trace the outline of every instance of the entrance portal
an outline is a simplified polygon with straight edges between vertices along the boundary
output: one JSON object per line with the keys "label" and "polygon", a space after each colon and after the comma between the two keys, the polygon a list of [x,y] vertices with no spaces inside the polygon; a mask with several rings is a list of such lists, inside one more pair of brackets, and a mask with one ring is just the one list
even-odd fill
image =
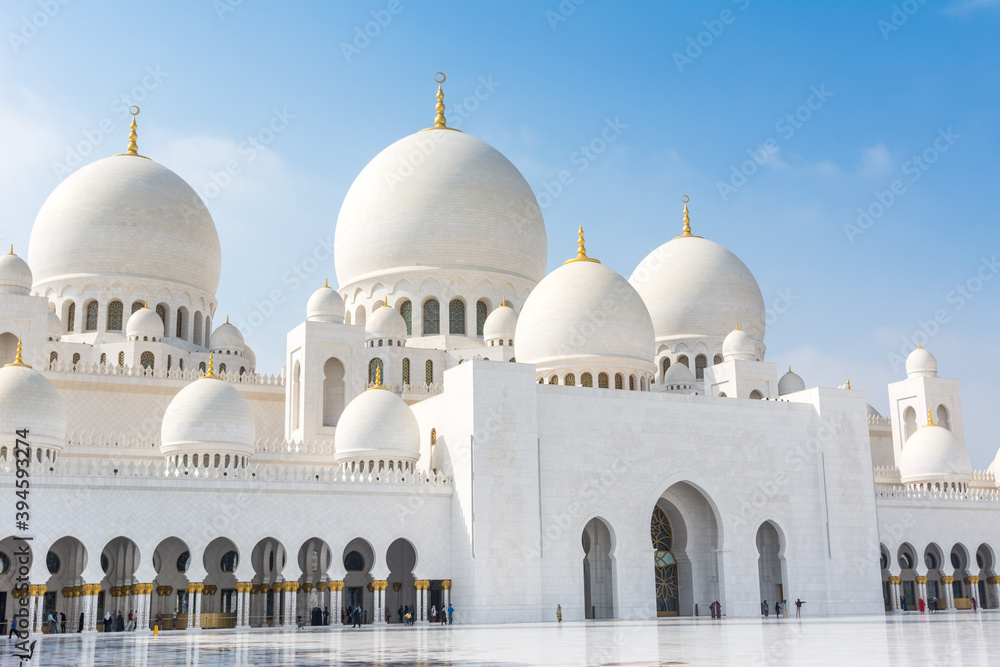
{"label": "entrance portal", "polygon": [[593,518],[586,524],[582,537],[582,544],[585,555],[583,560],[584,580],[584,611],[586,619],[614,619],[613,586],[612,540],[610,529],[605,522],[598,518]]}

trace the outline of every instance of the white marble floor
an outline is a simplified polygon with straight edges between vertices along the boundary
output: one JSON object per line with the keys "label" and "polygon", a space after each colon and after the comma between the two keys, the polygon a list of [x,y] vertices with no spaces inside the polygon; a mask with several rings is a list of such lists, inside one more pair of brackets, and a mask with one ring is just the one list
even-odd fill
{"label": "white marble floor", "polygon": [[[683,619],[635,622],[629,621],[470,626],[330,628],[295,631],[204,631],[199,634],[165,633],[158,636],[137,636],[128,633],[92,636],[70,635],[39,638],[33,659],[23,666],[222,666],[268,667],[274,665],[584,665],[630,667],[649,665],[726,665],[779,667],[787,665],[865,665],[918,667],[929,665],[997,665],[1000,654],[1000,613],[967,613],[812,619],[727,620]],[[0,665],[18,665],[11,642],[0,652]]]}

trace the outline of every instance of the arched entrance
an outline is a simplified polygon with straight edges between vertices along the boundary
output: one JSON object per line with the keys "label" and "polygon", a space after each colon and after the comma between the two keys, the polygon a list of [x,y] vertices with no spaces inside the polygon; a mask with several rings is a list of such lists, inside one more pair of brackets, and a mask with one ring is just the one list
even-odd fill
{"label": "arched entrance", "polygon": [[133,596],[125,594],[129,591],[125,587],[131,586],[135,581],[134,575],[140,563],[140,552],[134,541],[125,537],[117,537],[110,541],[104,548],[101,555],[101,566],[105,573],[98,596],[98,618],[103,619],[108,612],[114,617],[121,613],[122,619],[116,627],[121,629],[132,608]]}
{"label": "arched entrance", "polygon": [[898,562],[900,569],[900,608],[907,612],[918,608],[918,599],[916,583],[916,576],[917,560],[916,551],[911,544],[905,543],[898,549]]}
{"label": "arched entrance", "polygon": [[339,616],[336,609],[329,610],[329,594],[325,589],[320,591],[319,584],[328,580],[327,572],[332,561],[332,552],[328,544],[317,536],[304,542],[298,553],[298,564],[302,574],[299,579],[300,589],[297,598],[298,609],[296,614],[301,616],[305,625],[317,626],[326,624],[326,621]]}
{"label": "arched entrance", "polygon": [[278,584],[284,582],[282,573],[288,555],[281,542],[274,538],[268,537],[259,541],[252,552],[251,563],[255,572],[253,583],[257,585],[258,595],[251,599],[251,624],[255,627],[270,627],[282,625],[286,616],[284,606],[286,595]]}
{"label": "arched entrance", "polygon": [[996,575],[995,566],[995,558],[992,548],[987,544],[983,543],[977,548],[976,559],[979,580],[977,585],[979,593],[978,599],[981,607],[991,609],[996,609],[1000,603],[992,593],[992,587],[988,585],[988,580]]}
{"label": "arched entrance", "polygon": [[584,616],[588,619],[614,619],[614,580],[612,555],[613,543],[610,528],[604,520],[594,517],[586,524],[582,536],[582,544],[584,552],[583,565],[584,589]]}
{"label": "arched entrance", "polygon": [[[81,576],[87,564],[87,551],[83,544],[75,537],[67,536],[56,541],[48,552],[46,562],[50,577],[46,583],[47,589],[42,617],[47,618],[48,613],[52,611],[57,618],[61,612],[66,615],[66,630],[75,633],[80,627],[80,618],[75,612],[72,602],[73,598],[67,598],[62,594],[66,588],[77,586],[84,582]],[[8,616],[2,616],[5,620]]]}
{"label": "arched entrance", "polygon": [[228,628],[236,626],[237,597],[236,587],[237,581],[236,570],[239,563],[239,551],[235,543],[230,538],[220,537],[213,540],[204,551],[203,564],[207,574],[204,580],[206,586],[202,594],[202,614],[209,615],[204,621],[206,628]]}
{"label": "arched entrance", "polygon": [[931,599],[935,601],[936,606],[935,610],[944,609],[944,601],[940,598],[944,597],[944,592],[940,586],[940,581],[944,574],[942,570],[944,561],[943,553],[939,546],[935,543],[931,543],[924,549],[924,565],[926,569],[926,593],[928,598],[926,602],[929,610],[931,603]]}
{"label": "arched entrance", "polygon": [[[398,613],[400,608],[407,605],[414,609],[418,619],[420,610],[416,610],[417,595],[414,584],[415,580],[413,572],[416,566],[416,551],[410,542],[402,537],[392,543],[386,553],[386,563],[391,571],[387,579],[388,587],[386,594],[386,606],[391,611],[396,622],[402,621]],[[440,600],[433,601],[429,599],[425,613],[429,613],[430,605],[436,603],[437,610],[441,608]]]}
{"label": "arched entrance", "polygon": [[773,610],[775,602],[781,602],[785,600],[784,592],[783,559],[782,555],[783,547],[781,538],[774,524],[766,520],[758,529],[756,537],[756,544],[759,556],[758,561],[759,585],[761,600],[766,602]]}
{"label": "arched entrance", "polygon": [[374,599],[372,592],[368,588],[373,580],[370,572],[375,560],[374,550],[368,542],[361,538],[355,538],[345,548],[343,552],[343,566],[345,570],[343,604],[349,611],[355,607],[360,607],[362,614],[362,623],[370,623],[374,621],[373,610]]}
{"label": "arched entrance", "polygon": [[191,555],[188,545],[178,537],[168,537],[161,541],[154,550],[153,563],[156,576],[153,582],[151,617],[156,622],[162,619],[161,629],[182,629],[187,627],[189,607],[188,593],[186,587],[189,581],[186,573],[191,563]]}
{"label": "arched entrance", "polygon": [[714,509],[702,491],[688,482],[679,482],[667,489],[657,501],[651,517],[650,531],[653,549],[657,616],[692,616],[704,613],[711,603],[722,598],[719,582],[719,523]]}
{"label": "arched entrance", "polygon": [[953,573],[952,592],[956,609],[971,609],[971,594],[968,590],[965,581],[969,576],[970,560],[968,551],[963,544],[958,543],[953,546],[950,556],[950,561],[954,570]]}

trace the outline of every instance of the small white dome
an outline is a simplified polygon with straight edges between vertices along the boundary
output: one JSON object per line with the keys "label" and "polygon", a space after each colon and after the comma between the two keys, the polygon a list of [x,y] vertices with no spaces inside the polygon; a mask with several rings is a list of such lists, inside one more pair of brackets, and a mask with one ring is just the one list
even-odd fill
{"label": "small white dome", "polygon": [[950,430],[935,424],[929,424],[917,430],[904,444],[899,464],[902,484],[918,484],[924,482],[968,482],[971,478],[971,464],[969,455],[964,445]]}
{"label": "small white dome", "polygon": [[348,404],[339,419],[335,434],[335,458],[337,462],[369,460],[382,461],[399,461],[416,462],[420,455],[420,440],[418,423],[412,411],[402,399],[391,391],[378,387],[363,392]]}
{"label": "small white dome", "polygon": [[928,350],[919,347],[909,354],[906,360],[906,371],[908,377],[927,376],[937,376],[938,367],[935,358]]}
{"label": "small white dome", "polygon": [[538,372],[579,367],[600,367],[655,374],[653,325],[645,304],[634,288],[621,275],[581,253],[579,257],[564,264],[544,278],[529,295],[522,308],[516,325],[515,346],[516,357],[520,363],[535,364]]}
{"label": "small white dome", "polygon": [[126,324],[126,338],[129,339],[137,338],[141,341],[143,337],[148,337],[152,339],[162,339],[164,332],[164,324],[159,315],[154,310],[147,307],[143,307],[130,315]]}
{"label": "small white dome", "polygon": [[33,282],[32,273],[27,263],[13,252],[12,246],[10,253],[0,256],[0,293],[29,295]]}
{"label": "small white dome", "polygon": [[867,404],[867,413],[869,417],[876,417],[881,418],[882,416],[871,404]]}
{"label": "small white dome", "polygon": [[679,386],[685,388],[689,388],[693,385],[694,379],[690,369],[685,364],[677,362],[670,365],[663,377],[661,384],[669,388],[675,386]]}
{"label": "small white dome", "polygon": [[163,417],[161,428],[161,452],[168,457],[178,454],[231,454],[237,456],[251,456],[255,446],[255,426],[253,414],[247,402],[232,384],[214,377],[203,377],[183,388],[170,402]]}
{"label": "small white dome", "polygon": [[802,378],[789,368],[789,371],[780,378],[778,384],[778,393],[780,396],[805,390],[805,384]]}
{"label": "small white dome", "polygon": [[60,318],[54,312],[50,310],[47,316],[47,327],[48,337],[57,340],[61,337],[63,327]]}
{"label": "small white dome", "polygon": [[489,314],[484,323],[483,328],[484,340],[487,342],[498,339],[513,339],[517,325],[518,317],[517,313],[504,301],[499,307]]}
{"label": "small white dome", "polygon": [[374,310],[365,324],[366,338],[384,338],[402,340],[407,337],[406,323],[401,314],[391,307],[384,305]]}
{"label": "small white dome", "polygon": [[0,368],[0,445],[8,447],[8,452],[12,452],[16,439],[16,431],[25,429],[29,431],[29,441],[32,446],[61,451],[65,444],[67,421],[60,394],[50,381],[39,372],[16,361]]}
{"label": "small white dome", "polygon": [[249,346],[245,345],[244,347],[243,356],[246,360],[247,370],[250,371],[256,371],[256,358],[255,354]]}
{"label": "small white dome", "polygon": [[750,360],[754,360],[756,356],[756,348],[757,342],[744,331],[737,328],[729,333],[725,338],[723,342],[723,356],[725,361],[737,359]]}
{"label": "small white dome", "polygon": [[345,314],[345,302],[339,293],[328,285],[324,285],[315,291],[310,297],[307,303],[307,321],[313,321],[343,323]]}
{"label": "small white dome", "polygon": [[211,336],[210,343],[212,351],[220,351],[243,352],[245,349],[245,345],[243,335],[236,326],[231,324],[227,321],[214,330]]}

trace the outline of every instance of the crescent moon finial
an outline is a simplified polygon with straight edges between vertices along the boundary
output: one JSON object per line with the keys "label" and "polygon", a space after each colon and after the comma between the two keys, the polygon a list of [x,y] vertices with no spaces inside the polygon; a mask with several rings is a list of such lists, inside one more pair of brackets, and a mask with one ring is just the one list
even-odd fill
{"label": "crescent moon finial", "polygon": [[683,203],[688,203],[690,200],[689,196],[687,195],[683,195],[682,200]]}
{"label": "crescent moon finial", "polygon": [[434,78],[437,83],[442,84],[446,81],[446,74],[440,71],[436,73]]}

